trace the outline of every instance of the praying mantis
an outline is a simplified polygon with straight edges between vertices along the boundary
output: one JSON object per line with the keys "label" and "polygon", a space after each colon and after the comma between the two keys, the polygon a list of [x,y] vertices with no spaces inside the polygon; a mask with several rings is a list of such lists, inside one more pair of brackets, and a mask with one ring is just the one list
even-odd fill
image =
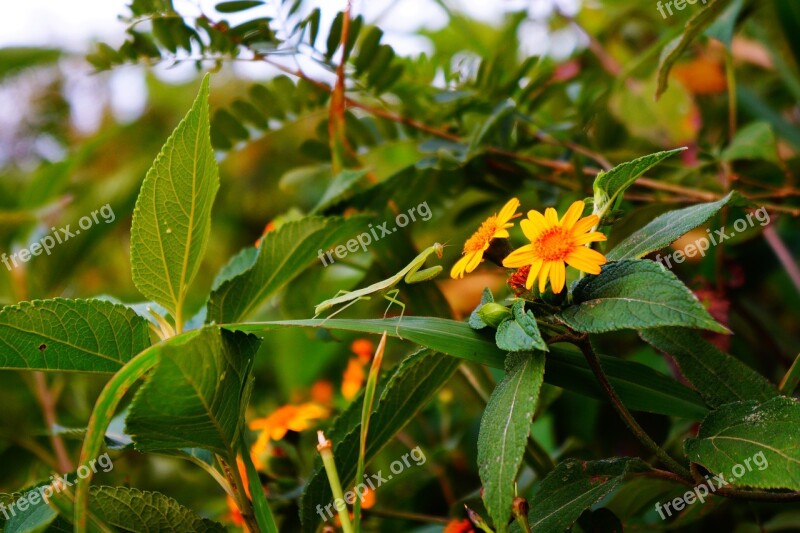
{"label": "praying mantis", "polygon": [[435,243],[424,250],[405,267],[393,276],[363,288],[352,291],[340,291],[337,295],[318,304],[315,308],[315,318],[320,314],[340,304],[346,304],[329,316],[326,320],[343,311],[348,307],[360,300],[370,299],[371,294],[387,291],[382,296],[390,302],[386,309],[387,313],[393,302],[401,307],[400,321],[402,319],[405,309],[405,304],[396,299],[399,292],[398,288],[391,289],[402,280],[407,284],[419,283],[433,279],[443,270],[442,266],[438,265],[422,270],[420,270],[430,255],[435,253],[441,260],[443,253],[444,245]]}

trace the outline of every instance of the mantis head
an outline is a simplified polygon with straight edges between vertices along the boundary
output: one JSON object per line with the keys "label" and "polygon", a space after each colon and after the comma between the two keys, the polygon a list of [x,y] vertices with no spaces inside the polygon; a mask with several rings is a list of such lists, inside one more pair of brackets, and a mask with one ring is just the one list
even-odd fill
{"label": "mantis head", "polygon": [[444,245],[443,245],[439,243],[434,243],[433,246],[435,253],[440,260],[443,256]]}

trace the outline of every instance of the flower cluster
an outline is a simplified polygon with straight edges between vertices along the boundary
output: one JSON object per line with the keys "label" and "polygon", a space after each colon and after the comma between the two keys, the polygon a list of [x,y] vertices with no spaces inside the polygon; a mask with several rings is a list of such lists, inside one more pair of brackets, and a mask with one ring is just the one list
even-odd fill
{"label": "flower cluster", "polygon": [[[538,287],[540,294],[545,291],[548,279],[553,293],[558,294],[564,289],[567,265],[590,274],[599,274],[601,265],[607,263],[604,255],[585,245],[606,240],[605,234],[594,230],[599,221],[597,215],[582,216],[585,208],[584,201],[575,201],[560,219],[554,208],[547,208],[543,214],[531,209],[519,225],[529,242],[506,256],[502,263],[504,267],[518,269],[512,276],[509,282],[515,293],[519,294],[523,288],[530,290],[538,278]],[[520,205],[518,198],[511,198],[498,213],[485,220],[480,227],[465,243],[462,257],[452,268],[450,277],[457,279],[475,270],[482,261],[493,240],[510,237],[508,230],[515,225],[510,221],[519,216],[516,212]]]}

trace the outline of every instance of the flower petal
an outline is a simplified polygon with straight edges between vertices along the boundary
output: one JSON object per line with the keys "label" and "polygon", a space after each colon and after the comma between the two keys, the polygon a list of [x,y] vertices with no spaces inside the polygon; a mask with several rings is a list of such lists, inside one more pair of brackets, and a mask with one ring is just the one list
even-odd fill
{"label": "flower petal", "polygon": [[574,250],[567,256],[566,260],[569,265],[584,272],[595,275],[601,272],[600,266],[607,262],[606,257],[594,250],[584,247],[579,247]]}
{"label": "flower petal", "polygon": [[582,214],[584,210],[585,206],[584,202],[579,200],[572,203],[568,210],[564,215],[561,220],[561,226],[567,230],[571,229],[578,220]]}
{"label": "flower petal", "polygon": [[525,236],[532,242],[536,241],[543,231],[545,231],[545,227],[543,225],[533,221],[529,219],[524,219],[520,222],[520,226]]}
{"label": "flower petal", "polygon": [[544,262],[540,259],[537,259],[532,265],[531,263],[529,274],[526,280],[526,287],[529,291],[531,289],[536,278]]}
{"label": "flower petal", "polygon": [[549,261],[544,263],[539,275],[539,293],[545,293],[546,284],[550,270],[552,266],[553,262]]}
{"label": "flower petal", "polygon": [[556,226],[559,224],[558,216],[556,211],[553,207],[548,207],[545,211],[544,217],[547,222],[549,227]]}
{"label": "flower petal", "polygon": [[554,261],[551,266],[550,275],[551,285],[554,295],[559,293],[564,289],[566,275],[564,262],[560,261]]}
{"label": "flower petal", "polygon": [[468,262],[466,266],[466,272],[469,273],[475,270],[482,260],[483,258],[483,250],[478,252],[473,252],[472,256]]}
{"label": "flower petal", "polygon": [[454,265],[451,270],[450,275],[452,279],[459,279],[464,277],[464,272],[468,263],[470,259],[470,255],[465,255],[457,261]]}
{"label": "flower petal", "polygon": [[599,242],[606,241],[607,237],[603,233],[599,232],[591,232],[574,237],[574,243],[577,245],[583,245],[592,242]]}
{"label": "flower petal", "polygon": [[505,229],[499,229],[494,233],[493,238],[509,238],[510,236],[509,232]]}
{"label": "flower petal", "polygon": [[503,266],[510,268],[517,268],[528,265],[532,265],[538,257],[534,254],[532,245],[525,245],[515,250],[503,260]]}
{"label": "flower petal", "polygon": [[497,216],[498,223],[502,225],[509,221],[515,214],[520,205],[520,202],[518,198],[512,198],[506,203]]}
{"label": "flower petal", "polygon": [[537,230],[543,231],[551,227],[544,215],[538,211],[530,210],[527,215],[529,220],[534,226]]}
{"label": "flower petal", "polygon": [[598,216],[593,214],[583,218],[576,222],[571,231],[573,235],[579,235],[588,231],[597,224],[599,220]]}

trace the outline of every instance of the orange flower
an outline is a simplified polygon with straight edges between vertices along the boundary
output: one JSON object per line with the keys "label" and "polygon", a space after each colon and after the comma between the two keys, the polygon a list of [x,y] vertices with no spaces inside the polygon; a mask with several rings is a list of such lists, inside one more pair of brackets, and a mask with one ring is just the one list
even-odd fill
{"label": "orange flower", "polygon": [[232,523],[238,527],[243,527],[244,523],[244,520],[240,511],[234,499],[229,495],[227,497],[227,504],[229,511],[229,519]]}
{"label": "orange flower", "polygon": [[249,427],[253,430],[261,430],[270,440],[281,440],[289,430],[297,432],[304,431],[312,426],[312,422],[318,420],[327,416],[328,412],[325,408],[315,403],[310,402],[299,405],[287,405],[279,408],[267,417],[254,420],[250,423]]}
{"label": "orange flower", "polygon": [[365,372],[361,364],[357,358],[351,358],[345,371],[343,377],[342,387],[341,388],[342,394],[346,400],[352,400],[359,392],[365,380]]}
{"label": "orange flower", "polygon": [[524,265],[508,278],[508,284],[512,291],[517,296],[519,296],[527,290],[526,286],[527,280],[530,270],[530,265]]}
{"label": "orange flower", "polygon": [[483,259],[483,254],[489,247],[494,238],[509,238],[508,229],[514,226],[510,222],[515,216],[520,203],[517,198],[511,198],[504,206],[499,213],[491,216],[482,223],[480,227],[466,242],[463,249],[463,257],[452,267],[450,275],[454,279],[463,278],[465,273],[473,272]]}
{"label": "orange flower", "polygon": [[369,339],[355,339],[351,345],[351,351],[358,356],[362,364],[366,364],[371,361],[374,350],[374,345]]}
{"label": "orange flower", "polygon": [[330,381],[324,380],[319,380],[313,384],[310,390],[310,398],[316,403],[322,405],[328,405],[332,402],[334,390]]}
{"label": "orange flower", "polygon": [[367,488],[362,497],[361,508],[364,509],[369,509],[375,505],[376,501],[376,496],[374,491],[368,488]]}
{"label": "orange flower", "polygon": [[690,92],[697,95],[708,95],[720,93],[726,90],[727,84],[726,75],[721,61],[716,60],[706,57],[699,57],[688,62],[676,65],[673,69],[673,74],[686,88]]}
{"label": "orange flower", "polygon": [[453,519],[447,524],[442,533],[475,533],[472,525],[468,519],[456,520],[458,519]]}
{"label": "orange flower", "polygon": [[581,218],[585,205],[583,201],[577,201],[572,204],[560,221],[554,208],[547,208],[544,215],[534,210],[528,211],[528,218],[521,221],[520,226],[531,244],[520,247],[504,259],[503,265],[510,268],[520,268],[529,264],[530,268],[525,284],[526,289],[531,288],[535,279],[539,277],[539,291],[544,292],[549,275],[553,293],[559,293],[564,289],[566,276],[565,263],[582,271],[592,274],[600,274],[600,266],[606,263],[606,258],[600,253],[584,246],[588,243],[607,240],[601,232],[589,232],[598,222],[597,214]]}

